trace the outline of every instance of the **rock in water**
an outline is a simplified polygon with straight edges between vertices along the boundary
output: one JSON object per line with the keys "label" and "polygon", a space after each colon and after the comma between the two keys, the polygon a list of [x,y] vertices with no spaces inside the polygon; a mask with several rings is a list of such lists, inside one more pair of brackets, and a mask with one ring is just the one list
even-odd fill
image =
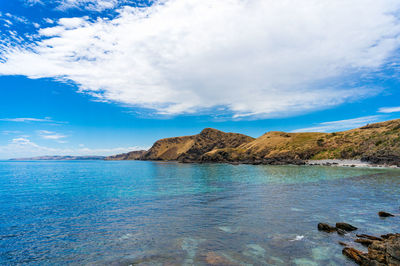
{"label": "rock in water", "polygon": [[361,265],[387,265],[391,266],[400,265],[400,234],[391,234],[388,238],[381,241],[377,240],[371,240],[363,239],[371,242],[368,246],[368,253],[364,253],[356,249],[347,247],[343,249],[342,253],[346,256],[353,260],[357,263]]}
{"label": "rock in water", "polygon": [[364,246],[368,246],[372,244],[373,242],[373,240],[360,238],[361,239],[358,239],[354,240],[354,242],[362,244]]}
{"label": "rock in water", "polygon": [[340,235],[345,235],[347,232],[346,231],[339,228],[336,228],[337,233]]}
{"label": "rock in water", "polygon": [[377,214],[381,217],[394,217],[394,215],[383,211],[381,211]]}
{"label": "rock in water", "polygon": [[353,231],[358,229],[358,228],[351,225],[347,223],[339,222],[341,223],[336,223],[336,228],[341,229],[347,231]]}
{"label": "rock in water", "polygon": [[368,259],[365,253],[363,253],[360,251],[353,248],[347,247],[345,248],[344,248],[342,252],[343,254],[344,255],[353,260],[357,263],[361,265],[368,265]]}
{"label": "rock in water", "polygon": [[364,238],[372,240],[375,240],[382,241],[383,239],[379,237],[369,235],[365,234],[356,234],[356,236],[360,238]]}
{"label": "rock in water", "polygon": [[237,265],[237,264],[229,260],[223,256],[218,254],[215,252],[209,252],[204,256],[206,257],[205,259],[207,263],[207,264],[212,265]]}
{"label": "rock in water", "polygon": [[319,223],[318,226],[318,230],[320,231],[324,231],[329,233],[332,232],[336,231],[336,228],[325,223]]}

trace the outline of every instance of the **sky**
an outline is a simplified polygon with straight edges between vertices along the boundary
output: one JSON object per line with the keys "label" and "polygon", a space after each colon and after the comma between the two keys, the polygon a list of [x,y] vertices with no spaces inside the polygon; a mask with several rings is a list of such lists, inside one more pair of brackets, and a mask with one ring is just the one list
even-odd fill
{"label": "sky", "polygon": [[400,2],[396,0],[340,0],[332,1],[310,0],[299,1],[251,0],[141,0],[0,0],[0,159],[46,155],[109,155],[148,148],[159,138],[196,134],[208,126],[229,132],[237,132],[257,137],[271,130],[294,132],[336,132],[361,126],[370,123],[400,118],[399,63],[400,49]]}

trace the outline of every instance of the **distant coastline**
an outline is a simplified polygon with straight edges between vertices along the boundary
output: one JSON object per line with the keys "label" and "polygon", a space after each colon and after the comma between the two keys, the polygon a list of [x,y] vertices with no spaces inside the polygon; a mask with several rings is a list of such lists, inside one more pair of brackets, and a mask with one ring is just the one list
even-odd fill
{"label": "distant coastline", "polygon": [[104,160],[105,158],[105,156],[40,156],[36,157],[18,158],[13,158],[8,160],[11,161],[37,161],[35,160],[42,161],[46,161],[44,160],[51,161],[64,161],[83,160]]}

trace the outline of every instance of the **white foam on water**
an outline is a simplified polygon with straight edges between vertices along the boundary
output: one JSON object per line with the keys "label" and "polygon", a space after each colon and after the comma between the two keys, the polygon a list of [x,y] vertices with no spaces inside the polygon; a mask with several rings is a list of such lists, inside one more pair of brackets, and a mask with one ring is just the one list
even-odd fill
{"label": "white foam on water", "polygon": [[302,235],[297,235],[294,239],[288,240],[291,241],[299,241],[303,239],[305,237]]}

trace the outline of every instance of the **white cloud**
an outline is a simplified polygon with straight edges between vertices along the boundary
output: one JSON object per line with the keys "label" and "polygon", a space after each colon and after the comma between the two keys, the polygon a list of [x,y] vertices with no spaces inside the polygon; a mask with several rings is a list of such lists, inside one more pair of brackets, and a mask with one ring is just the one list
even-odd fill
{"label": "white cloud", "polygon": [[59,7],[60,9],[79,8],[83,8],[88,10],[97,11],[102,11],[107,9],[111,9],[117,6],[118,3],[123,1],[115,0],[60,0],[59,3]]}
{"label": "white cloud", "polygon": [[49,24],[53,24],[54,22],[55,21],[49,18],[44,18],[44,21]]}
{"label": "white cloud", "polygon": [[60,143],[66,143],[66,141],[62,141],[61,139],[63,139],[67,137],[66,135],[60,134],[55,132],[44,130],[39,130],[38,132],[39,136],[43,138],[44,139],[55,140],[59,142]]}
{"label": "white cloud", "polygon": [[39,4],[43,5],[44,3],[40,0],[25,0],[25,3],[29,5],[34,5]]}
{"label": "white cloud", "polygon": [[45,122],[60,123],[64,123],[62,122],[55,121],[48,117],[47,117],[43,119],[37,118],[4,118],[0,119],[0,121],[11,122]]}
{"label": "white cloud", "polygon": [[[113,101],[133,106],[154,109],[157,113],[172,115],[214,110],[223,106],[237,118],[252,116],[261,117],[286,116],[330,107],[377,93],[379,89],[354,86],[362,76],[383,66],[399,46],[400,25],[396,13],[400,6],[400,1],[386,0],[321,1],[317,0],[291,1],[259,0],[166,0],[147,8],[124,7],[119,11],[120,15],[114,19],[102,18],[93,21],[86,18],[67,18],[59,20],[57,25],[39,30],[41,38],[35,42],[15,47],[7,47],[0,65],[0,75],[25,75],[31,78],[50,77],[65,81],[72,81],[80,86],[81,91],[95,96],[103,101]],[[77,4],[86,1],[65,1]]]}
{"label": "white cloud", "polygon": [[32,141],[27,137],[20,137],[12,139],[7,145],[0,146],[0,158],[4,159],[20,157],[28,157],[50,155],[100,155],[105,156],[128,152],[131,151],[144,149],[141,147],[127,147],[105,148],[88,148],[84,147],[74,148],[53,148],[39,145]]}
{"label": "white cloud", "polygon": [[377,115],[373,116],[368,116],[351,119],[336,121],[325,122],[321,123],[314,127],[311,127],[294,130],[291,132],[331,132],[342,131],[357,128],[365,125],[369,123],[379,122],[381,118],[381,116]]}
{"label": "white cloud", "polygon": [[[103,10],[115,8],[120,2],[126,2],[122,0],[48,0],[47,3],[51,3],[56,5],[58,9],[64,10],[72,8],[85,9],[93,11],[103,11]],[[25,0],[26,5],[34,5],[38,4],[42,5],[46,4],[41,0]]]}
{"label": "white cloud", "polygon": [[400,106],[398,107],[383,107],[378,110],[379,113],[389,113],[400,112]]}

